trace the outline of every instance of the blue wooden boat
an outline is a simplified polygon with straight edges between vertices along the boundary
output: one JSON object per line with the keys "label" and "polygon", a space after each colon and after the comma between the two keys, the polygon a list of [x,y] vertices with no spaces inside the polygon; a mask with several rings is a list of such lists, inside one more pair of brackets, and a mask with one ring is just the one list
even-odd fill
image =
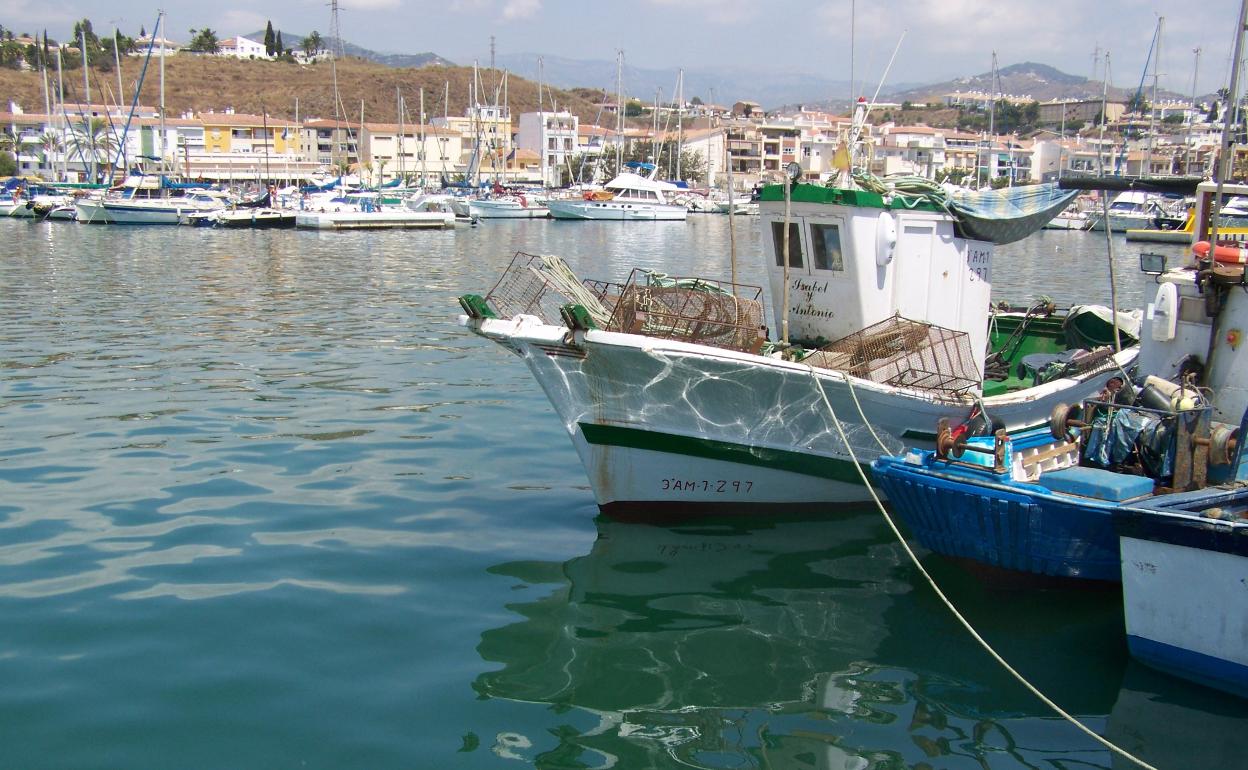
{"label": "blue wooden boat", "polygon": [[939,554],[997,570],[1049,578],[1120,582],[1121,577],[1119,543],[1113,523],[1116,510],[1170,508],[1174,492],[1185,492],[1185,503],[1237,492],[1238,430],[1211,421],[1212,406],[1192,400],[1186,409],[1171,409],[1153,393],[1145,393],[1150,406],[1091,399],[1078,408],[1058,407],[1049,426],[1010,434],[1000,431],[992,436],[970,436],[941,422],[936,450],[911,450],[901,455],[882,456],[873,463],[873,471],[895,511],[922,545]]}
{"label": "blue wooden boat", "polygon": [[[1009,571],[1014,579],[1026,574],[1049,579],[1072,579],[1116,582],[1120,579],[1118,540],[1112,524],[1112,510],[1123,502],[1141,499],[1154,492],[1152,479],[1078,465],[1078,446],[1072,442],[1055,440],[1047,427],[1004,438],[974,438],[953,457],[947,450],[912,450],[900,456],[882,456],[873,463],[872,470],[895,511],[925,548],[978,567],[981,572]],[[1037,473],[1037,463],[1050,467]]]}

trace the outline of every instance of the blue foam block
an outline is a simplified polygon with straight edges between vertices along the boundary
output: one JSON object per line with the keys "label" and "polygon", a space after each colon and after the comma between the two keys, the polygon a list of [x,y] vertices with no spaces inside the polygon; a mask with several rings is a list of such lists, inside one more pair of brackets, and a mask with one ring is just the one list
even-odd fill
{"label": "blue foam block", "polygon": [[1148,495],[1153,492],[1154,484],[1149,477],[1117,473],[1102,469],[1087,467],[1073,467],[1065,469],[1043,473],[1037,483],[1054,492],[1117,502]]}

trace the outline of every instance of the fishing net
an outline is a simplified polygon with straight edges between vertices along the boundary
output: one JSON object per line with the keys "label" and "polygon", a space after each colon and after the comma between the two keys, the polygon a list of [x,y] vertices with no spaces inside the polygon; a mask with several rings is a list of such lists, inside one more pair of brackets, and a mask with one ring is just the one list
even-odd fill
{"label": "fishing net", "polygon": [[615,299],[620,293],[620,285],[597,281],[581,281],[561,258],[551,255],[539,255],[517,252],[499,280],[486,296],[486,301],[504,318],[511,318],[521,314],[536,316],[547,324],[561,324],[560,308],[567,303],[579,304],[585,308],[598,326],[605,327],[611,317]]}
{"label": "fishing net", "polygon": [[954,394],[963,393],[978,386],[980,380],[969,337],[966,333],[895,316],[867,327],[821,348],[805,358],[804,362],[815,367],[841,371],[859,378],[889,385]]}

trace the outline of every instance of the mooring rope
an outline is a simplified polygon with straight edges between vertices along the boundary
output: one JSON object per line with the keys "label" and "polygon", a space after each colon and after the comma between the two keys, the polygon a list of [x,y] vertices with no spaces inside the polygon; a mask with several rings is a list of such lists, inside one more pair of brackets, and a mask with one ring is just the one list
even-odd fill
{"label": "mooring rope", "polygon": [[[1049,698],[1006,661],[960,612],[922,565],[887,511],[858,460],[841,423],[813,367],[808,367],[822,399],[861,479],[898,542],[939,599],[976,642],[1014,678],[1043,703],[1068,722],[1111,751],[1147,770],[1159,770],[1098,734]],[[867,423],[865,415],[860,411],[860,417]]]}

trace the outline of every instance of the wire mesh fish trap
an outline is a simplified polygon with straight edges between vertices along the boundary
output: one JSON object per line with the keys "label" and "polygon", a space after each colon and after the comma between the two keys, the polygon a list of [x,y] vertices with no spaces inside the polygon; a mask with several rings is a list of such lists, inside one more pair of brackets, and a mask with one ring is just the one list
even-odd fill
{"label": "wire mesh fish trap", "polygon": [[622,332],[682,341],[747,352],[758,352],[766,338],[763,317],[762,289],[758,287],[698,278],[671,277],[635,268],[616,302],[607,329]]}
{"label": "wire mesh fish trap", "polygon": [[498,281],[484,298],[501,317],[510,318],[523,314],[535,316],[549,324],[561,324],[560,308],[565,304],[574,303],[583,305],[600,325],[606,325],[623,286],[601,281],[581,281],[560,257],[517,252]]}
{"label": "wire mesh fish trap", "polygon": [[963,393],[979,385],[979,374],[967,333],[895,316],[867,327],[821,348],[806,358],[804,362],[816,367],[841,371],[853,376],[884,384],[952,394]]}

